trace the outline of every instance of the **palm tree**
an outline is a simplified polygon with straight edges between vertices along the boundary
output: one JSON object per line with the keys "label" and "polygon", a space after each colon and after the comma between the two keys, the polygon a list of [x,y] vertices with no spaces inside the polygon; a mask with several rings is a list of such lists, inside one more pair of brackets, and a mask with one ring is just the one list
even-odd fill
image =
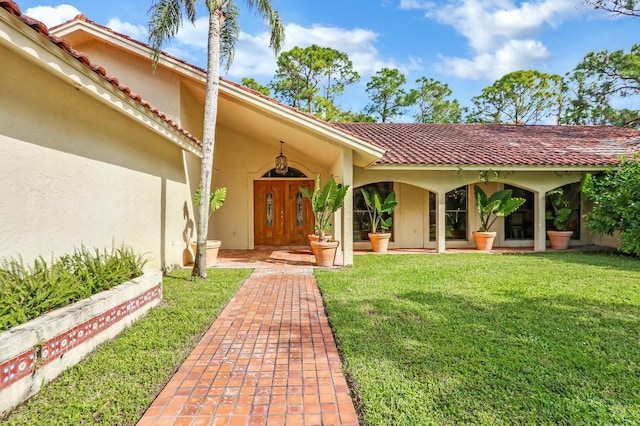
{"label": "palm tree", "polygon": [[[209,208],[217,110],[221,59],[225,61],[227,70],[232,60],[234,48],[239,32],[238,19],[238,8],[232,0],[205,0],[209,15],[208,45],[207,52],[207,75],[205,96],[203,140],[200,187],[202,192],[200,198],[196,257],[192,274],[206,279],[206,242],[208,231]],[[152,0],[152,5],[149,11],[149,43],[153,50],[153,58],[154,70],[158,63],[163,44],[175,36],[183,23],[183,8],[187,18],[191,23],[195,23],[198,0]],[[270,46],[277,56],[284,41],[284,29],[278,13],[273,9],[269,0],[245,0],[249,9],[256,10],[270,28]]]}

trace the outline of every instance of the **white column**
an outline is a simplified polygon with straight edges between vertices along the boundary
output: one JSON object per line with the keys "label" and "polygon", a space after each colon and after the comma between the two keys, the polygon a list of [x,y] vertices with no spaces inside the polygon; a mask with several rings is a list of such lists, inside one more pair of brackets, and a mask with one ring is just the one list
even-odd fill
{"label": "white column", "polygon": [[344,201],[344,205],[342,209],[342,240],[343,262],[344,267],[353,265],[353,151],[349,149],[345,149],[343,152],[343,168],[342,172],[343,176],[342,183],[345,185],[350,185]]}
{"label": "white column", "polygon": [[445,253],[446,233],[446,194],[441,192],[436,194],[437,201],[436,212],[436,253]]}
{"label": "white column", "polygon": [[546,251],[546,233],[545,210],[545,191],[538,191],[535,205],[534,224],[534,251]]}

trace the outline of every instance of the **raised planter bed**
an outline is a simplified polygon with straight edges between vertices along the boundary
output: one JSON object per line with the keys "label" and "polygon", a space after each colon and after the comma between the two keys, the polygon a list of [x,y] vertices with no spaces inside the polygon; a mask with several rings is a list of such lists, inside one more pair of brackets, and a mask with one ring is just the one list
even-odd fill
{"label": "raised planter bed", "polygon": [[81,301],[41,316],[24,324],[0,333],[0,419],[7,415],[12,409],[39,391],[42,385],[54,379],[62,372],[78,362],[99,345],[115,336],[126,327],[144,315],[162,300],[162,271],[148,271],[142,276]]}

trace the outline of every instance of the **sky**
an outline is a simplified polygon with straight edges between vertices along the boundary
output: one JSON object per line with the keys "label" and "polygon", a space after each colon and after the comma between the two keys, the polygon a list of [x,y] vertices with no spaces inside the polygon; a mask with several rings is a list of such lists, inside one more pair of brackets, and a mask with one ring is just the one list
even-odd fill
{"label": "sky", "polygon": [[[613,16],[604,11],[590,9],[580,0],[328,0],[271,0],[271,4],[279,13],[285,25],[284,52],[296,46],[304,47],[314,44],[335,49],[347,54],[361,77],[360,81],[346,90],[344,96],[336,101],[343,110],[361,111],[369,101],[365,88],[374,73],[385,67],[399,69],[407,78],[407,88],[417,87],[416,80],[422,77],[429,77],[447,84],[462,105],[471,106],[471,98],[505,74],[516,70],[531,69],[564,75],[575,67],[588,52],[604,50],[628,50],[636,40],[640,22],[635,18]],[[14,0],[24,13],[43,22],[50,27],[66,21],[81,13],[91,20],[147,43],[148,10],[152,0],[112,0],[106,1],[84,0]],[[268,46],[269,38],[263,21],[252,12],[242,8],[247,2],[236,0],[241,9],[240,21],[241,31],[232,65],[224,77],[239,83],[243,77],[251,77],[265,86],[272,80],[276,69],[276,58]],[[207,16],[205,10],[200,10],[195,26],[187,22],[165,51],[200,67],[206,67]]]}

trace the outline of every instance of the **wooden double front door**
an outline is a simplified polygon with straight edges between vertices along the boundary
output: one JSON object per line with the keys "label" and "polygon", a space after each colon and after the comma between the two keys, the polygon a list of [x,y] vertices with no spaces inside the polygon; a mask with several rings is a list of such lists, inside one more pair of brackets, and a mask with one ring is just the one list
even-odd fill
{"label": "wooden double front door", "polygon": [[303,245],[308,243],[307,235],[314,233],[314,219],[310,201],[302,197],[299,188],[305,186],[312,190],[314,186],[314,180],[266,180],[262,181],[254,181],[254,245]]}

